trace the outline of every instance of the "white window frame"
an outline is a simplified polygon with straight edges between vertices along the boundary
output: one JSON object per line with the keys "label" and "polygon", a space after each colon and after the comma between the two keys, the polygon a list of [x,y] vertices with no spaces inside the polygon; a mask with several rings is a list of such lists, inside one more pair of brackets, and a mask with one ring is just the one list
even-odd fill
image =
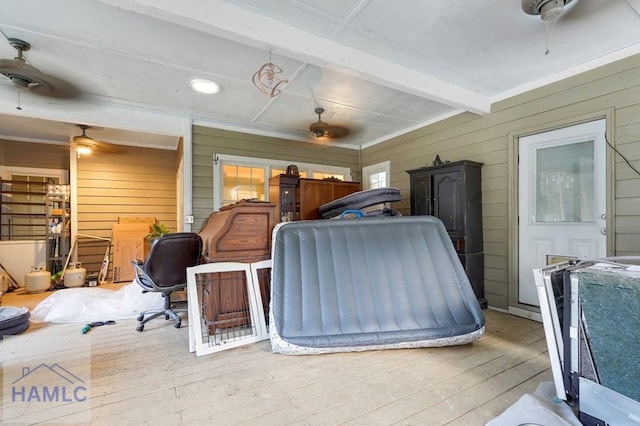
{"label": "white window frame", "polygon": [[53,177],[59,177],[59,184],[68,184],[69,180],[69,171],[62,169],[48,169],[13,166],[0,166],[0,176],[4,179],[10,179],[12,175],[26,175],[30,176]]}
{"label": "white window frame", "polygon": [[222,206],[222,196],[223,192],[222,179],[222,166],[226,164],[254,167],[264,167],[266,171],[264,192],[268,200],[269,188],[269,179],[271,176],[271,168],[277,168],[286,169],[288,165],[295,164],[298,168],[299,172],[306,172],[308,176],[313,176],[313,172],[320,173],[328,173],[346,176],[344,180],[352,181],[351,168],[309,163],[303,163],[296,161],[279,160],[223,154],[213,154],[213,210],[218,211]]}
{"label": "white window frame", "polygon": [[363,189],[370,189],[370,184],[369,177],[374,174],[381,172],[385,172],[386,182],[384,187],[390,187],[390,160],[385,161],[364,167],[362,169],[362,185]]}

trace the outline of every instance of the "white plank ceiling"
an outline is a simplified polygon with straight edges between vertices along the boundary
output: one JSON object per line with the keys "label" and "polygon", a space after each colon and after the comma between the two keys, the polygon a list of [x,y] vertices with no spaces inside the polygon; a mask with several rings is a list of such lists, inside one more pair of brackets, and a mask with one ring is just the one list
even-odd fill
{"label": "white plank ceiling", "polygon": [[[188,123],[314,142],[307,127],[318,118],[313,109],[324,107],[323,121],[349,128],[349,134],[330,143],[356,148],[371,145],[463,111],[486,115],[494,102],[640,52],[640,23],[637,0],[573,0],[558,21],[548,27],[538,16],[525,15],[518,0],[131,0],[22,0],[0,2],[0,28],[6,37],[22,38],[33,46],[23,55],[31,65],[76,87],[79,95],[68,100],[45,97],[17,88],[0,75],[0,138],[66,143],[81,131],[73,124],[82,123],[96,126],[87,132],[96,138],[112,142],[172,149]],[[251,81],[253,73],[268,60],[271,52],[273,62],[284,70],[280,77],[288,80],[279,96],[271,98],[257,90]],[[196,94],[188,86],[192,78],[214,79],[222,88],[217,95]],[[12,59],[17,51],[0,38],[0,59]]]}

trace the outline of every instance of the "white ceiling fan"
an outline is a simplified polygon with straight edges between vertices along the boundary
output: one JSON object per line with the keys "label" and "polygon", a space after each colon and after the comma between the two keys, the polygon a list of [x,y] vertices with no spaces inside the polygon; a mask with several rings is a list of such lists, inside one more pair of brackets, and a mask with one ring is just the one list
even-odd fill
{"label": "white ceiling fan", "polygon": [[[524,12],[531,15],[539,15],[543,21],[555,21],[567,11],[566,6],[574,0],[522,0],[521,5]],[[575,4],[580,0],[575,0],[574,6]]]}
{"label": "white ceiling fan", "polygon": [[17,51],[17,55],[12,59],[0,59],[0,74],[8,79],[16,88],[26,90],[31,93],[42,96],[56,98],[67,99],[76,97],[79,93],[77,89],[71,84],[52,75],[47,74],[41,71],[33,65],[29,64],[23,54],[31,49],[31,44],[21,39],[4,36],[8,42]]}

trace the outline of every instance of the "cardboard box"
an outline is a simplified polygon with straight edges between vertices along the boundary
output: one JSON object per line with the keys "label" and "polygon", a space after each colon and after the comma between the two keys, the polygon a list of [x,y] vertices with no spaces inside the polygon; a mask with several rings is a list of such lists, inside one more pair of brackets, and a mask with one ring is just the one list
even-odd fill
{"label": "cardboard box", "polygon": [[152,230],[151,225],[147,223],[126,223],[122,224],[114,224],[112,229],[113,235],[113,282],[132,281],[135,277],[135,271],[131,261],[135,259],[139,259],[144,260],[148,254],[149,246],[145,238]]}
{"label": "cardboard box", "polygon": [[139,235],[144,232],[145,236],[151,232],[152,228],[151,223],[119,223],[112,225],[112,230],[114,239],[118,236],[124,236]]}
{"label": "cardboard box", "polygon": [[118,217],[118,223],[121,224],[142,223],[151,225],[157,223],[157,219],[153,217]]}

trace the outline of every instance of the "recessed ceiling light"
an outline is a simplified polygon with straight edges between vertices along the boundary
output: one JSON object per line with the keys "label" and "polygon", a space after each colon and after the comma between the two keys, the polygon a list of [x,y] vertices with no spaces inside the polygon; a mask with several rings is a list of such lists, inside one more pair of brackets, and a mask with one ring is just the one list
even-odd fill
{"label": "recessed ceiling light", "polygon": [[219,84],[214,81],[205,79],[194,79],[190,81],[190,85],[193,90],[199,93],[208,94],[215,94],[219,92],[220,88]]}

